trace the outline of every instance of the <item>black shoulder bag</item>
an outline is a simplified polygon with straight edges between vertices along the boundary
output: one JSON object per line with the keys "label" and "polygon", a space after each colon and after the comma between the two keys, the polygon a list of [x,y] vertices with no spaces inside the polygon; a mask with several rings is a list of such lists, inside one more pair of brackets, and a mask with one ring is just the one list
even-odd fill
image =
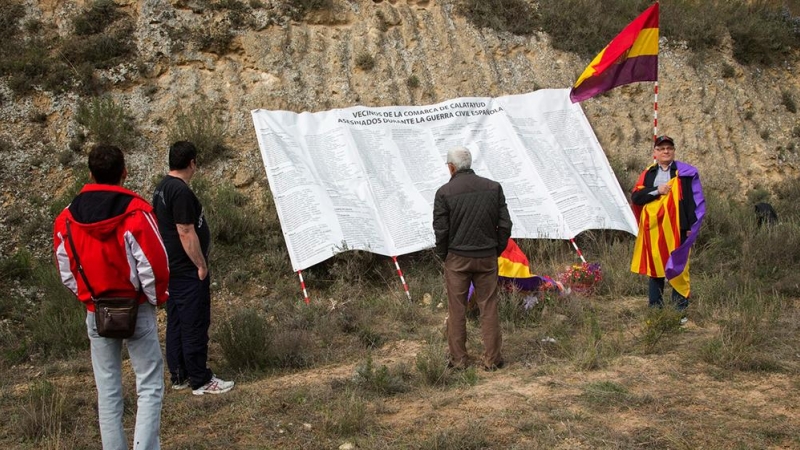
{"label": "black shoulder bag", "polygon": [[70,220],[66,220],[67,240],[68,240],[80,274],[90,293],[94,306],[94,312],[96,327],[99,335],[103,337],[123,339],[131,337],[135,332],[139,303],[138,297],[141,291],[137,291],[137,296],[133,298],[127,297],[97,297],[86,276],[81,263],[75,246],[71,236]]}

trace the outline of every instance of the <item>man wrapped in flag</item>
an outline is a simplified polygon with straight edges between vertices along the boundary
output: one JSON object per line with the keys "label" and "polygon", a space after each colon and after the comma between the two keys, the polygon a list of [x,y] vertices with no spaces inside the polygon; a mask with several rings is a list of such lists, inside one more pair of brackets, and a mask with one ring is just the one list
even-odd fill
{"label": "man wrapped in flag", "polygon": [[[689,273],[689,255],[705,214],[705,202],[697,168],[676,160],[674,140],[668,136],[659,136],[655,141],[653,156],[656,162],[643,171],[633,189],[631,198],[639,223],[639,230],[630,267],[633,272],[649,276],[649,306],[662,308],[665,277],[673,288],[672,300],[677,310],[684,311],[688,307],[690,294]],[[681,323],[685,323],[687,319],[684,313]]]}

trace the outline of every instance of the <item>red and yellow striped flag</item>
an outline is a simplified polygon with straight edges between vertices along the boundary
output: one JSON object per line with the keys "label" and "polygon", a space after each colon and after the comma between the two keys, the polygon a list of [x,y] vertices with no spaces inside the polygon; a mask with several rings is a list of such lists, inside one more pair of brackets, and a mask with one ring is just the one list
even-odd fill
{"label": "red and yellow striped flag", "polygon": [[573,103],[582,101],[622,85],[636,82],[651,81],[657,81],[658,77],[659,23],[659,3],[656,2],[621,31],[593,60],[574,84],[570,93],[570,98]]}
{"label": "red and yellow striped flag", "polygon": [[[673,177],[667,184],[671,187],[669,194],[661,196],[657,199],[644,205],[639,216],[639,233],[636,240],[631,265],[632,272],[659,278],[665,277],[665,268],[672,252],[681,245],[679,203],[682,197],[681,184],[679,177]],[[685,269],[677,276],[668,280],[674,289],[685,296],[689,296],[688,260]]]}

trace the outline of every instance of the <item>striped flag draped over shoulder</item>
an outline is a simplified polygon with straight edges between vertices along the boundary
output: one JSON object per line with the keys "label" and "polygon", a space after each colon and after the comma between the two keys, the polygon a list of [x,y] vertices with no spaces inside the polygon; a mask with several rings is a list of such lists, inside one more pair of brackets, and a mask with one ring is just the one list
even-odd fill
{"label": "striped flag draped over shoulder", "polygon": [[594,59],[584,71],[572,87],[570,94],[570,98],[573,103],[582,101],[622,85],[636,82],[657,81],[658,77],[659,3],[655,3],[623,29]]}
{"label": "striped flag draped over shoulder", "polygon": [[[689,270],[689,254],[705,215],[705,202],[697,169],[687,164],[676,161],[678,174],[667,183],[671,186],[669,194],[661,196],[657,199],[634,209],[639,220],[639,229],[631,263],[631,271],[652,277],[665,277],[676,291],[688,298],[690,293]],[[694,195],[696,221],[692,225],[686,240],[681,244],[681,229],[679,207],[683,195]],[[692,177],[692,193],[682,192],[682,185],[679,177]],[[643,189],[645,170],[642,174],[634,189]]]}

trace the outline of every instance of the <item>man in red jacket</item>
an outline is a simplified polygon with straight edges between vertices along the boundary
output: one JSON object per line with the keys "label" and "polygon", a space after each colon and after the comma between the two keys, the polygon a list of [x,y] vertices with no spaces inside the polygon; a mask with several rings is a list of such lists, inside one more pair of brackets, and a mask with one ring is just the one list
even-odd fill
{"label": "man in red jacket", "polygon": [[[163,361],[156,322],[156,306],[167,302],[169,277],[168,260],[150,204],[134,192],[121,187],[127,175],[123,153],[116,147],[98,144],[89,154],[88,162],[92,183],[85,185],[81,191],[56,219],[54,226],[54,249],[56,262],[62,281],[88,309],[86,324],[91,346],[92,363],[98,394],[98,413],[103,449],[129,449],[123,425],[122,362],[122,339],[101,337],[96,330],[91,290],[99,297],[138,297],[140,302],[134,336],[125,340],[136,377],[138,401],[133,449],[160,449],[160,418],[164,385],[163,378]],[[79,273],[79,267],[67,236],[68,230],[87,282]]]}

